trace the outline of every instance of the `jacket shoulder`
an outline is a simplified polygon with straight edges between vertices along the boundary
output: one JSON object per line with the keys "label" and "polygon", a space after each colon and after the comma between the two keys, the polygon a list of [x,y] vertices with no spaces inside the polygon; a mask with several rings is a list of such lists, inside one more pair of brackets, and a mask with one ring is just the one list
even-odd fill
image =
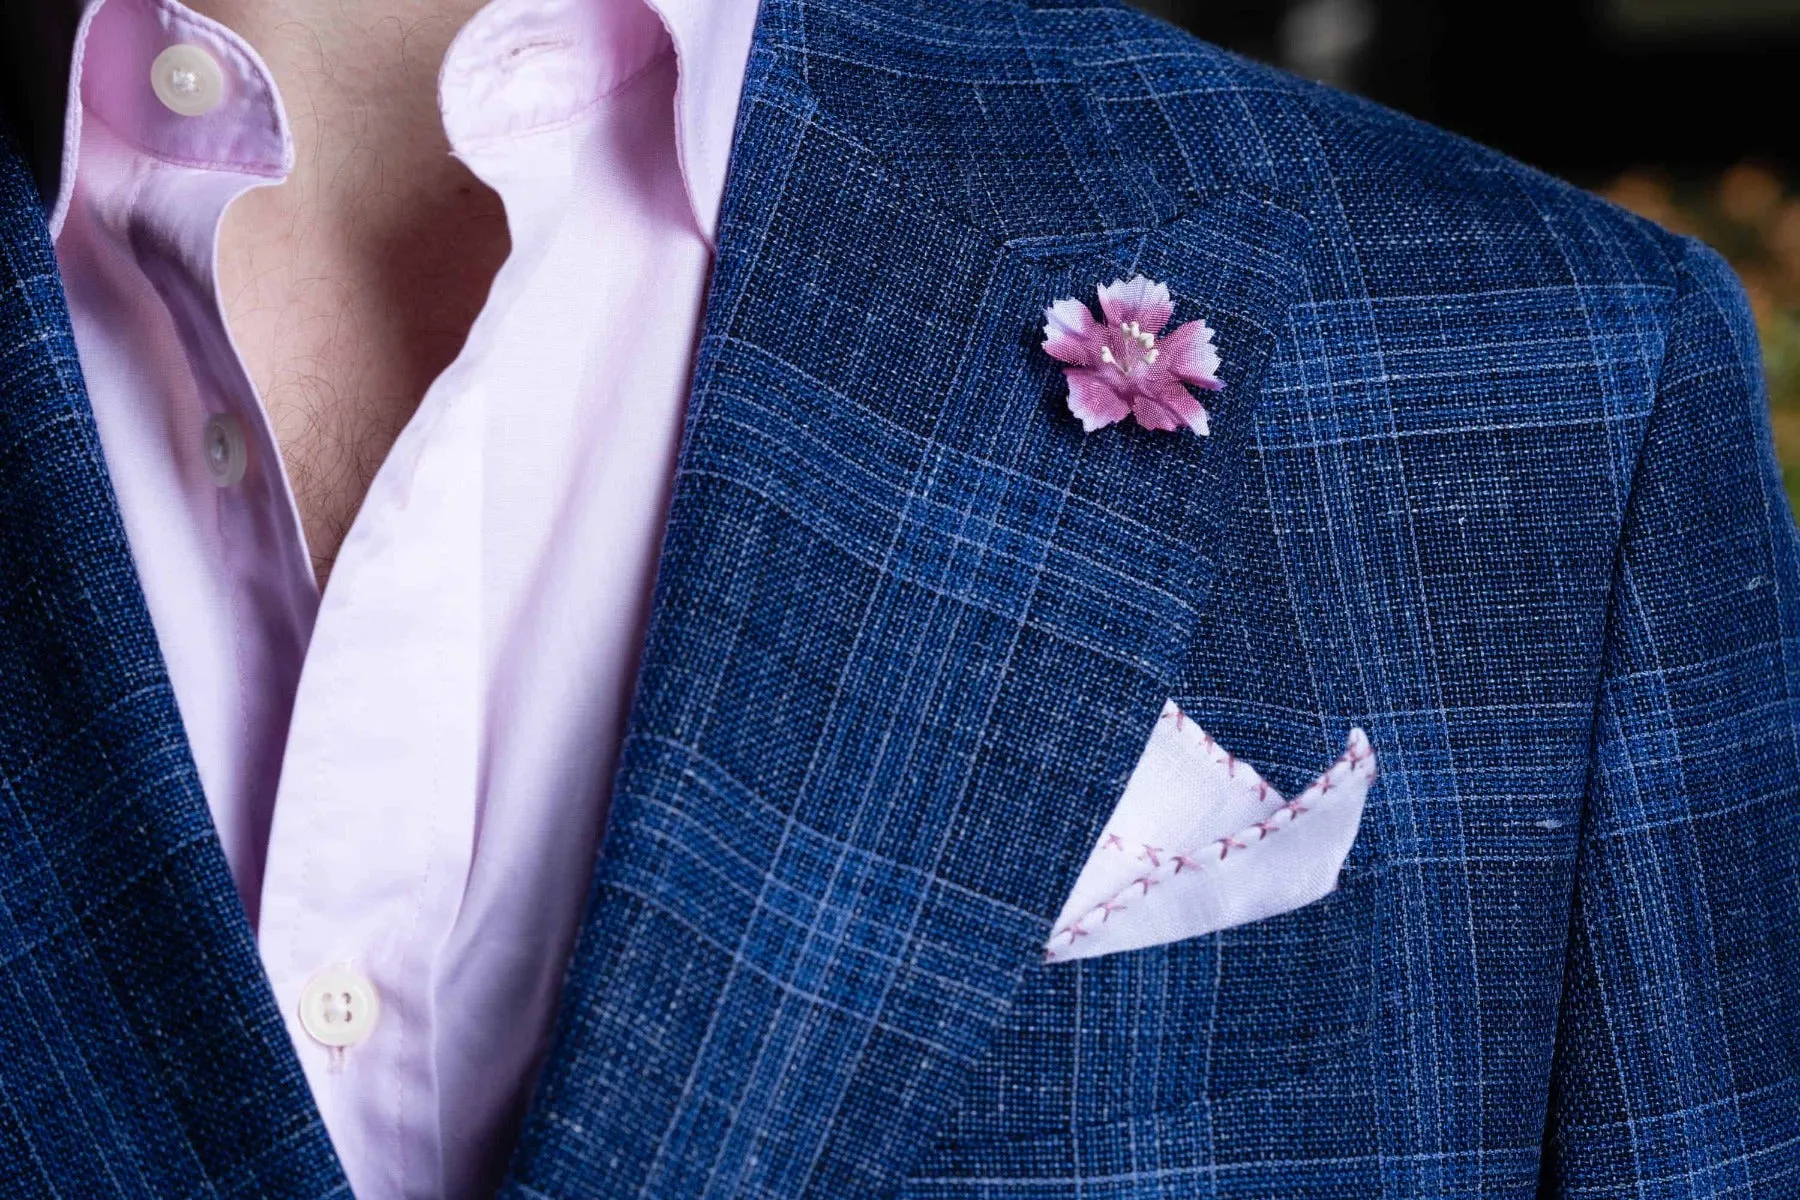
{"label": "jacket shoulder", "polygon": [[1305,204],[1321,237],[1334,244],[1355,243],[1365,261],[1387,264],[1399,273],[1391,279],[1378,268],[1362,281],[1375,295],[1392,286],[1416,290],[1431,278],[1453,287],[1487,278],[1516,285],[1552,278],[1624,280],[1673,287],[1686,241],[1594,194],[1478,143],[1375,103],[1233,54],[1152,17],[1119,6],[1082,9],[1091,23],[1103,11],[1107,40],[1075,38],[1086,91],[1111,128],[1168,192],[1189,196],[1220,185],[1262,188]]}
{"label": "jacket shoulder", "polygon": [[[947,216],[1010,239],[1141,233],[1195,210],[1224,190],[1249,189],[1307,209],[1326,243],[1360,242],[1388,264],[1441,272],[1445,253],[1497,255],[1496,271],[1670,281],[1677,239],[1596,197],[1456,135],[1229,52],[1113,0],[764,0],[764,45],[812,95],[834,138],[867,153]],[[1372,278],[1368,286],[1414,286],[1414,280]]]}

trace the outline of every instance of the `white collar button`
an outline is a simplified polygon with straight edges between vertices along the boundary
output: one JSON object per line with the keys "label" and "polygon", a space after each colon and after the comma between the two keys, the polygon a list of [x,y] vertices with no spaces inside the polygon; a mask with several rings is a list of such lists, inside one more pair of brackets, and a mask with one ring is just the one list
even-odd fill
{"label": "white collar button", "polygon": [[151,67],[151,81],[154,92],[166,108],[182,116],[197,117],[213,111],[223,99],[224,77],[217,60],[203,48],[192,44],[178,44],[169,47],[157,56]]}

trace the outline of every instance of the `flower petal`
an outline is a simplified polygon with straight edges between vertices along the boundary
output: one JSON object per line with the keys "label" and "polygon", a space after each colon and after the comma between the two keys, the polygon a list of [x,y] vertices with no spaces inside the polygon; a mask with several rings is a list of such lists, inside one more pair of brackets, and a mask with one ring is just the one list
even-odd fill
{"label": "flower petal", "polygon": [[1102,329],[1086,304],[1072,298],[1066,298],[1057,301],[1045,310],[1046,320],[1044,350],[1059,361],[1079,366],[1093,366],[1098,360]]}
{"label": "flower petal", "polygon": [[1116,280],[1110,285],[1098,287],[1099,301],[1110,325],[1116,326],[1121,323],[1136,322],[1144,333],[1160,334],[1172,315],[1173,307],[1169,291],[1164,284],[1154,282],[1140,274],[1127,281]]}
{"label": "flower petal", "polygon": [[1185,426],[1199,436],[1208,436],[1209,427],[1206,409],[1178,381],[1165,378],[1156,385],[1135,390],[1130,398],[1132,414],[1140,425],[1153,430],[1174,431]]}
{"label": "flower petal", "polygon": [[1068,403],[1070,410],[1082,423],[1085,432],[1091,432],[1120,421],[1132,412],[1126,399],[1105,382],[1098,372],[1081,369],[1065,369],[1069,388]]}
{"label": "flower petal", "polygon": [[1158,342],[1158,366],[1165,368],[1187,384],[1207,390],[1220,390],[1225,386],[1217,375],[1222,360],[1212,342],[1215,333],[1202,321],[1193,321],[1177,326]]}

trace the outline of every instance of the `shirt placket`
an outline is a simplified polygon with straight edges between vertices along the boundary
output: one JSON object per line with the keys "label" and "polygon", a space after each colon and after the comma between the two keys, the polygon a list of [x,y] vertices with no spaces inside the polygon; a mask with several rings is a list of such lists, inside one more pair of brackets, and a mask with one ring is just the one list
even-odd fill
{"label": "shirt placket", "polygon": [[301,676],[271,834],[259,936],[263,957],[307,1077],[359,1194],[438,1196],[434,984],[436,956],[454,923],[471,863],[480,742],[480,389],[446,376],[379,473],[337,560]]}

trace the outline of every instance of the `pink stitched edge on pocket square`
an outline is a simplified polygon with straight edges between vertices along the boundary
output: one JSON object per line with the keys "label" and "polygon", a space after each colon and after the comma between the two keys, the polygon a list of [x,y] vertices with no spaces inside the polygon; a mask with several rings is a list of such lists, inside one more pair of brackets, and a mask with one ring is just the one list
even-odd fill
{"label": "pink stitched edge on pocket square", "polygon": [[1358,831],[1364,800],[1377,771],[1374,751],[1362,729],[1352,729],[1342,757],[1295,800],[1285,800],[1169,702],[1110,823],[1099,839],[1043,949],[1046,962],[1069,961],[1199,936],[1293,910],[1329,894]]}

